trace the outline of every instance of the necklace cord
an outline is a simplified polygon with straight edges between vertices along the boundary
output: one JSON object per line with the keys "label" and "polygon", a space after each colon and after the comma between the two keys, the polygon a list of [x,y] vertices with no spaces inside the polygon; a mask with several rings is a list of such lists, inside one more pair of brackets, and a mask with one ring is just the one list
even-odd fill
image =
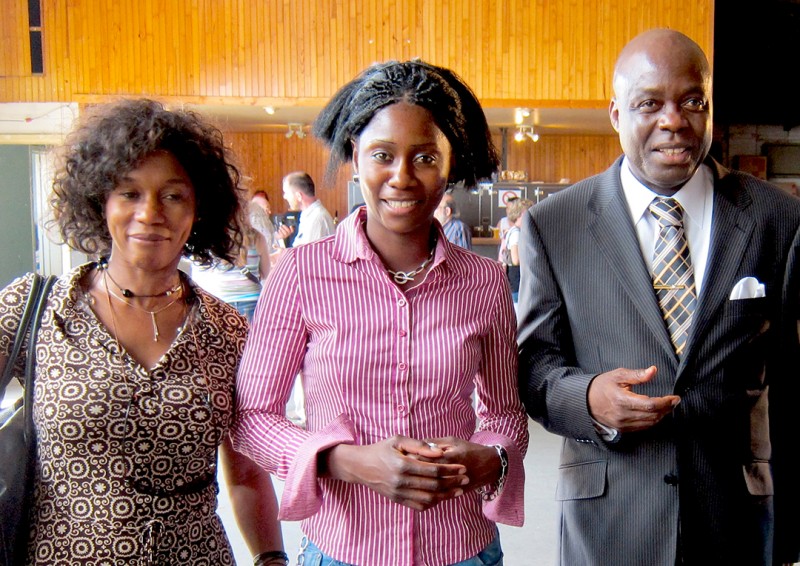
{"label": "necklace cord", "polygon": [[[159,329],[157,324],[156,315],[168,309],[181,299],[182,293],[179,293],[177,297],[164,306],[152,311],[144,308],[131,302],[125,298],[118,295],[109,288],[106,276],[108,272],[107,270],[102,270],[103,278],[112,317],[112,322],[115,327],[115,321],[113,309],[110,299],[111,296],[133,308],[145,312],[150,315],[153,329],[153,341],[157,342],[160,336]],[[116,339],[116,326],[114,329]],[[180,284],[179,291],[183,288]],[[108,278],[111,278],[109,273]]]}
{"label": "necklace cord", "polygon": [[112,282],[126,298],[132,298],[136,297],[141,298],[149,298],[168,297],[175,293],[179,292],[182,288],[182,283],[179,275],[178,283],[164,291],[156,294],[139,294],[134,292],[127,288],[123,288],[112,276],[108,268],[108,261],[104,258],[97,263],[97,268],[108,274],[108,277]]}

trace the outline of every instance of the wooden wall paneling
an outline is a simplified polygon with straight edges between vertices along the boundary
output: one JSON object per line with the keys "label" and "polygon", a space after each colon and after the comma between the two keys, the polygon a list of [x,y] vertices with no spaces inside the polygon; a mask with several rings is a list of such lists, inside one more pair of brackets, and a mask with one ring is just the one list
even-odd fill
{"label": "wooden wall paneling", "polygon": [[291,62],[289,59],[289,54],[286,49],[286,45],[288,40],[287,31],[288,23],[286,19],[287,15],[284,12],[284,6],[283,2],[273,2],[276,5],[275,18],[271,24],[275,30],[276,59],[275,60],[276,66],[273,70],[273,76],[277,83],[277,88],[274,92],[274,96],[285,96],[286,90],[284,66],[291,66]]}
{"label": "wooden wall paneling", "polygon": [[[631,36],[648,27],[667,26],[687,32],[712,56],[713,0],[703,0],[678,7],[664,0],[444,0],[434,3],[416,0],[386,4],[375,0],[298,0],[294,2],[251,0],[185,0],[177,3],[154,0],[50,0],[43,2],[45,77],[0,77],[0,101],[102,100],[123,94],[185,98],[195,102],[221,97],[250,104],[259,99],[325,99],[373,61],[417,56],[454,69],[469,83],[483,101],[505,105],[604,106],[609,93],[608,77],[618,50]],[[19,66],[22,58],[7,47],[0,56],[0,67]],[[25,6],[25,0],[5,0],[5,6]],[[10,19],[6,15],[1,28],[6,35]],[[17,40],[13,45],[23,49],[29,42]]]}
{"label": "wooden wall paneling", "polygon": [[4,48],[0,52],[0,77],[22,77],[31,74],[30,67],[30,53],[29,28],[27,6],[27,0],[3,0],[3,15],[0,19],[0,39]]}
{"label": "wooden wall paneling", "polygon": [[[358,46],[358,40],[361,35],[361,28],[363,21],[360,10],[364,3],[341,2],[342,8],[340,14],[343,19],[343,31],[336,48],[337,53],[343,62],[342,71],[343,75],[348,73],[348,62],[352,71],[350,78],[343,76],[338,77],[337,88],[341,86],[363,70],[368,64],[364,56],[364,50],[356,49],[349,53],[345,46],[353,45]],[[383,31],[377,41],[394,37],[395,31],[391,26]],[[387,14],[396,15],[397,7],[390,7],[387,2],[383,7]],[[350,61],[346,56],[350,55]]]}
{"label": "wooden wall paneling", "polygon": [[[508,169],[528,171],[529,180],[553,183],[565,178],[573,182],[601,172],[608,168],[621,153],[617,136],[588,136],[550,135],[541,137],[537,144],[529,141],[517,142],[510,140],[508,146]],[[495,144],[501,145],[500,135],[495,137]]]}
{"label": "wooden wall paneling", "polygon": [[180,92],[179,83],[185,72],[178,72],[178,63],[177,59],[183,42],[186,38],[184,24],[186,18],[182,17],[182,12],[174,3],[166,2],[160,2],[158,8],[164,16],[160,22],[160,30],[164,35],[161,55],[164,59],[162,74],[169,96],[178,96]]}
{"label": "wooden wall paneling", "polygon": [[[114,2],[111,0],[106,0],[103,9],[107,18],[106,28],[101,28],[106,35],[117,38],[122,37],[120,21],[123,13],[123,9],[114,9]],[[110,65],[104,64],[102,67],[106,89],[110,89],[114,85],[124,85],[128,82],[124,74],[124,69],[119,65]],[[120,59],[120,53],[123,48],[120,41],[109,41],[108,49],[111,51],[111,59],[116,60]],[[128,84],[127,88],[131,88]]]}
{"label": "wooden wall paneling", "polygon": [[[62,40],[63,34],[58,33],[58,21],[54,17],[58,10],[58,8],[51,10],[46,10],[42,9],[41,13],[43,28],[43,60],[45,73],[51,76],[55,86],[56,98],[60,100],[66,99],[67,95],[63,69],[63,65],[54,63],[56,58],[64,60],[68,57],[68,48],[65,42]],[[52,34],[53,37],[51,41],[45,41],[44,37]],[[56,0],[52,4],[57,4]],[[59,22],[62,26],[64,22]],[[41,81],[43,86],[45,81]]]}
{"label": "wooden wall paneling", "polygon": [[209,53],[212,39],[216,33],[216,15],[214,12],[214,0],[198,0],[197,20],[198,36],[196,41],[197,47],[197,71],[200,77],[200,93],[211,94],[213,90],[213,85],[217,79],[215,75],[215,65],[212,64],[212,57]]}
{"label": "wooden wall paneling", "polygon": [[304,8],[308,5],[308,2],[296,2],[289,13],[288,22],[291,26],[290,44],[293,62],[289,70],[290,76],[288,83],[289,88],[288,95],[294,97],[299,97],[305,90],[305,83],[306,59],[308,46],[305,35],[306,27],[305,12]]}
{"label": "wooden wall paneling", "polygon": [[[143,0],[140,5],[143,9],[135,11],[139,29],[139,35],[141,46],[138,59],[133,62],[134,68],[138,68],[141,77],[140,88],[140,93],[146,95],[155,92],[154,87],[155,83],[154,78],[154,67],[155,63],[153,55],[154,49],[154,35],[152,27],[154,25],[152,12],[153,4],[153,0]],[[88,88],[86,92],[92,92]]]}
{"label": "wooden wall paneling", "polygon": [[221,19],[218,32],[214,37],[209,39],[214,43],[216,56],[219,62],[217,67],[220,74],[220,80],[215,94],[218,96],[232,96],[231,89],[231,85],[233,81],[231,60],[233,53],[233,44],[235,33],[232,27],[233,18],[231,12],[233,2],[229,1],[221,3]]}
{"label": "wooden wall paneling", "polygon": [[254,6],[249,4],[247,8],[242,0],[238,0],[237,9],[237,18],[235,22],[237,30],[237,36],[235,46],[235,52],[236,56],[235,67],[237,91],[237,96],[251,96],[253,92],[251,76],[256,73],[251,72],[257,68],[251,55],[257,53],[257,43],[253,37],[249,34],[246,25],[253,17],[255,10]]}
{"label": "wooden wall paneling", "polygon": [[256,51],[254,59],[255,70],[252,74],[254,96],[258,97],[262,97],[266,96],[266,82],[269,69],[269,43],[271,39],[266,32],[265,27],[268,17],[269,3],[266,2],[259,5],[250,22],[251,30],[256,46]]}

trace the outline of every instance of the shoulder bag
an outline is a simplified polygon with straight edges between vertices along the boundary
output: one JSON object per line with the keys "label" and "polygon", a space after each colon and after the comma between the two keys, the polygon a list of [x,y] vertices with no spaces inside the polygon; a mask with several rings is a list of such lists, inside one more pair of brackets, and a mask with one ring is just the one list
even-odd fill
{"label": "shoulder bag", "polygon": [[25,338],[29,334],[23,396],[12,406],[0,412],[0,565],[11,566],[25,561],[30,503],[35,459],[35,437],[32,415],[36,336],[47,296],[57,277],[53,276],[45,278],[37,273],[33,278],[30,292],[20,324],[0,382],[0,398],[13,377],[14,367]]}

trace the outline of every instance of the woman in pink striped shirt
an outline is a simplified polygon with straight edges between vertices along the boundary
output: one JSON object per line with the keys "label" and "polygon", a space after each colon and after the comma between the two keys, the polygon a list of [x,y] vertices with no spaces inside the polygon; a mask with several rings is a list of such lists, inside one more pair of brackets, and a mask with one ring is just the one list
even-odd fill
{"label": "woman in pink striped shirt", "polygon": [[[498,160],[482,109],[471,90],[451,71],[416,60],[373,65],[334,96],[315,122],[314,133],[331,148],[330,174],[350,162],[358,176],[366,205],[349,215],[331,237],[290,249],[271,275],[256,311],[238,378],[238,419],[234,435],[235,446],[285,482],[280,519],[302,520],[304,564],[382,566],[503,564],[496,521],[518,526],[523,523],[523,459],[528,443],[527,422],[516,389],[515,315],[505,275],[497,262],[449,244],[433,214],[449,182],[471,186],[497,169]],[[286,420],[285,409],[295,375],[302,369],[308,421],[305,430]]]}

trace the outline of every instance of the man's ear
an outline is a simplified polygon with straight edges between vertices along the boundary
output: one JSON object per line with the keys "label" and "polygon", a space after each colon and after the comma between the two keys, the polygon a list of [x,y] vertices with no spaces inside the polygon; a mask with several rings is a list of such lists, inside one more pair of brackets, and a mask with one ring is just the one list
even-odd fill
{"label": "man's ear", "polygon": [[612,126],[615,131],[619,132],[619,109],[617,103],[616,98],[612,98],[609,105],[609,116]]}

